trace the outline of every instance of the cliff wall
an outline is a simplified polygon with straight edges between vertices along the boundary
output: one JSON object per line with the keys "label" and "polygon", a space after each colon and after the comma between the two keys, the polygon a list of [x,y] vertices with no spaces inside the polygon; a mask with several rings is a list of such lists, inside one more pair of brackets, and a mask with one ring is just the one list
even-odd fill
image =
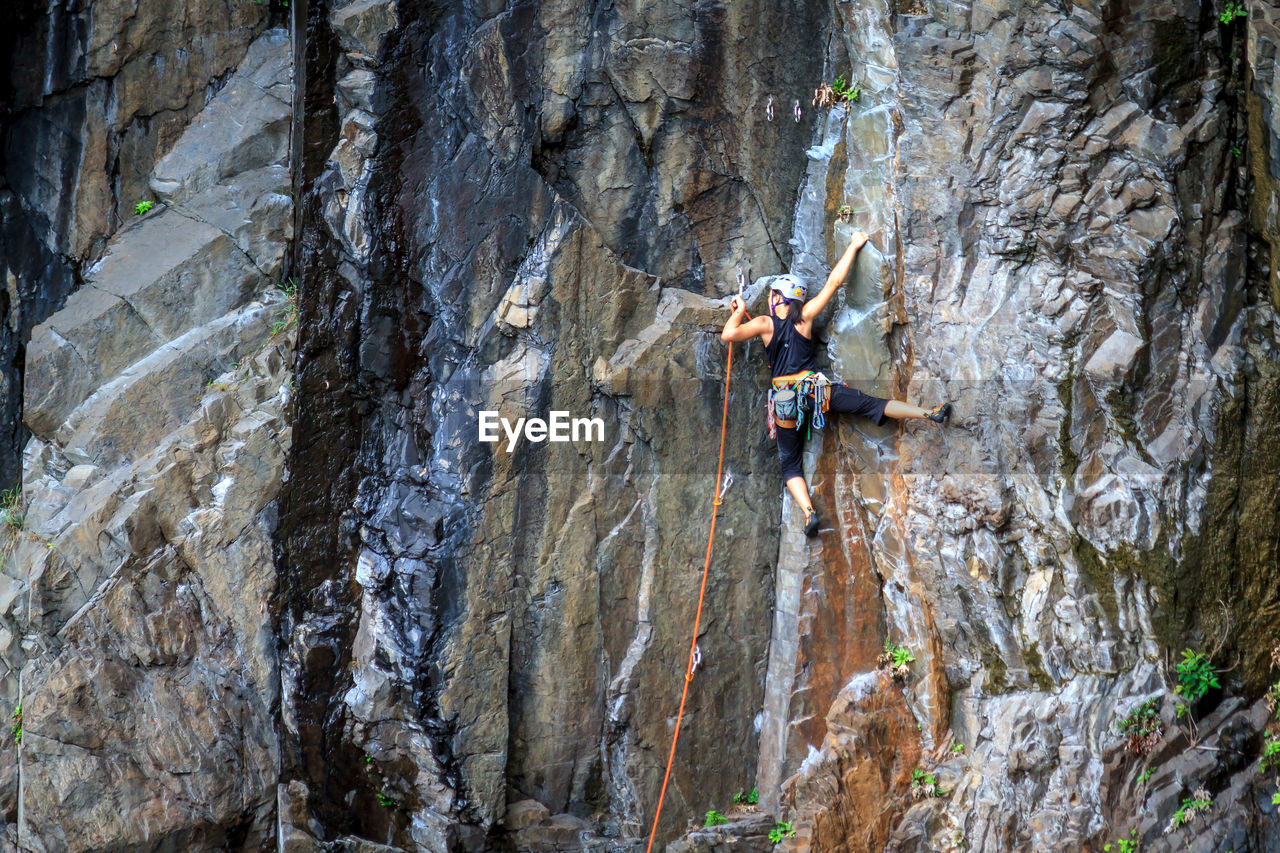
{"label": "cliff wall", "polygon": [[[722,498],[691,688],[658,835],[673,851],[770,850],[774,819],[788,821],[781,850],[1096,850],[1140,837],[1144,850],[1280,850],[1273,775],[1257,762],[1275,722],[1280,460],[1274,250],[1276,9],[1149,0],[1126,3],[309,2],[192,7],[135,30],[164,131],[78,106],[52,155],[36,163],[36,123],[124,73],[30,84],[21,73],[7,91],[4,263],[23,314],[9,326],[29,438],[0,581],[0,698],[22,710],[0,766],[0,814],[8,843],[22,850],[644,850],[675,726],[713,499]],[[763,430],[764,356],[758,341],[735,347],[732,374],[718,335],[740,275],[757,314],[768,275],[794,271],[814,292],[856,229],[873,236],[818,330],[824,368],[869,393],[956,406],[950,426],[841,420],[814,434],[804,458],[824,527],[806,541]],[[603,441],[550,444],[480,442],[479,411],[601,418]],[[71,13],[23,7],[15,53],[61,68],[59,44],[105,44],[87,24],[54,40]],[[1174,666],[1184,648],[1209,653],[1222,684],[1180,715]],[[1155,699],[1164,732],[1136,756],[1116,729],[1144,701]],[[73,20],[129,34],[159,12],[87,4]],[[98,195],[101,143],[140,152]],[[157,58],[207,30],[210,46],[180,74]],[[859,90],[830,107],[811,104],[813,88],[841,76]],[[887,639],[915,656],[897,679],[877,665]],[[717,483],[715,452],[727,392],[726,473]],[[157,208],[134,221],[123,215],[134,196],[149,195]],[[1207,813],[1171,827],[1188,800],[1212,800]],[[696,830],[708,809],[731,812],[728,826]],[[735,794],[757,788],[755,809],[730,809]],[[55,170],[64,190],[22,181]]]}

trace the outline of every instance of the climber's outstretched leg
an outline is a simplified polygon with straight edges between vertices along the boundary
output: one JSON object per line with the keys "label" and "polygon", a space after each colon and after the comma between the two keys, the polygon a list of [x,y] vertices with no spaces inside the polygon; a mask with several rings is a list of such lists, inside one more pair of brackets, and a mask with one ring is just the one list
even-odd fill
{"label": "climber's outstretched leg", "polygon": [[901,401],[891,400],[886,402],[883,412],[886,417],[897,419],[926,418],[938,423],[944,423],[950,419],[952,408],[950,403],[939,404],[930,410]]}
{"label": "climber's outstretched leg", "polygon": [[[951,414],[951,403],[946,403],[927,409],[897,400],[888,400],[867,395],[842,383],[836,383],[831,386],[830,412],[850,413],[867,417],[880,426],[890,419],[926,418],[940,424],[948,421]],[[819,531],[819,519],[813,507],[807,484],[804,479],[801,459],[803,444],[801,429],[789,429],[778,425],[777,430],[778,451],[786,487],[805,517],[805,534],[814,537]]]}
{"label": "climber's outstretched leg", "polygon": [[869,418],[879,425],[883,425],[888,418],[896,419],[927,418],[938,423],[943,423],[950,419],[951,403],[940,404],[930,410],[911,404],[895,400],[888,400],[868,395],[840,381],[831,385],[831,399],[829,411],[854,414]]}

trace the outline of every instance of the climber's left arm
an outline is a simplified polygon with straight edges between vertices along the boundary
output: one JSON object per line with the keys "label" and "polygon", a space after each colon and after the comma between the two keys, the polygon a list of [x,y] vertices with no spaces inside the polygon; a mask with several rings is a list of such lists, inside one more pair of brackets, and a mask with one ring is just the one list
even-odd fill
{"label": "climber's left arm", "polygon": [[847,277],[852,267],[857,252],[870,238],[865,232],[855,232],[851,237],[850,243],[842,256],[833,269],[821,291],[814,297],[805,303],[802,310],[802,316],[805,321],[812,321],[823,311],[834,294]]}

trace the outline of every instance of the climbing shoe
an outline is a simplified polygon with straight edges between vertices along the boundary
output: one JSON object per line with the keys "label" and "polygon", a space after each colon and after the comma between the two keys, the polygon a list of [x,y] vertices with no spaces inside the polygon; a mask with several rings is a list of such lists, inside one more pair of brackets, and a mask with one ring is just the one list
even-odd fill
{"label": "climbing shoe", "polygon": [[948,402],[942,403],[936,406],[928,413],[927,417],[932,421],[940,424],[949,422],[952,411],[952,404]]}
{"label": "climbing shoe", "polygon": [[806,536],[812,537],[817,535],[819,528],[819,520],[815,511],[811,509],[806,513],[806,521],[804,529]]}

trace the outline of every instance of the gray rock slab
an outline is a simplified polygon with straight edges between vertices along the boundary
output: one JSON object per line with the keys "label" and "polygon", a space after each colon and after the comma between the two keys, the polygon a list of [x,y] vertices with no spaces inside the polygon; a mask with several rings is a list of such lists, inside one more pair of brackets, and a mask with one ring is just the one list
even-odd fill
{"label": "gray rock slab", "polygon": [[292,201],[289,195],[291,180],[286,165],[278,164],[236,175],[203,191],[180,206],[183,213],[208,224],[227,234],[266,276],[273,278],[279,274],[286,244],[292,239]]}
{"label": "gray rock slab", "polygon": [[265,306],[255,305],[193,330],[161,347],[97,391],[70,415],[54,437],[63,447],[75,449],[77,456],[93,459],[96,464],[110,465],[126,461],[155,446],[165,435],[186,421],[198,405],[207,382],[234,362],[254,353],[269,336],[273,312]]}
{"label": "gray rock slab", "polygon": [[[166,341],[239,307],[261,280],[261,274],[248,257],[221,231],[207,223],[194,220],[175,211],[166,211],[129,234],[130,239],[116,241],[94,276],[92,287],[126,300],[161,341]],[[100,374],[104,379],[116,374],[121,364]]]}
{"label": "gray rock slab", "polygon": [[196,118],[173,149],[156,165],[151,178],[151,189],[165,202],[181,202],[230,176],[285,162],[288,153],[291,106],[288,95],[291,84],[289,68],[290,51],[288,36],[278,29],[265,34],[252,44],[245,61],[224,87]]}

